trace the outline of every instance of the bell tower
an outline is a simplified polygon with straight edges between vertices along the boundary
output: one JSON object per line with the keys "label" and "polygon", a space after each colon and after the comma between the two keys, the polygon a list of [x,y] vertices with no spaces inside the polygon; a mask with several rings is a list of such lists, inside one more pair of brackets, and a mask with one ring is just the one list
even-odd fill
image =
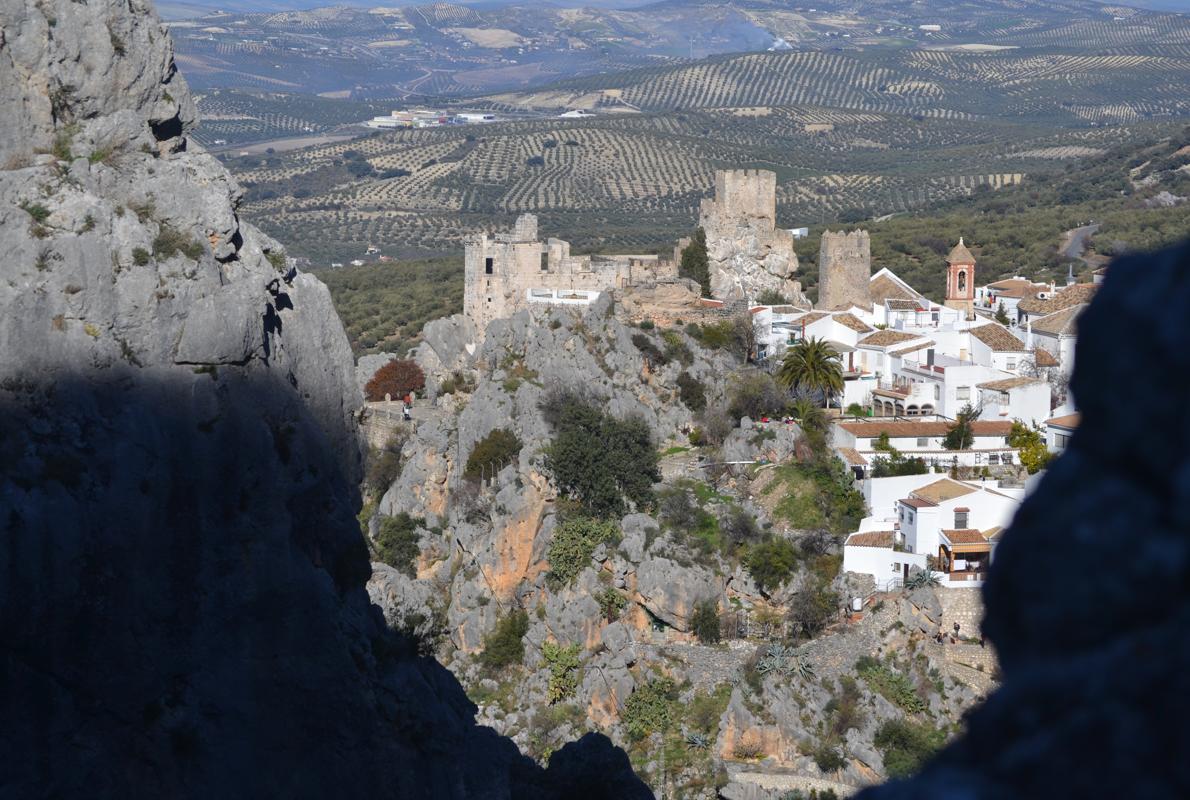
{"label": "bell tower", "polygon": [[968,319],[974,318],[974,287],[975,259],[964,243],[961,236],[959,243],[952,250],[946,259],[948,264],[945,306],[965,311]]}

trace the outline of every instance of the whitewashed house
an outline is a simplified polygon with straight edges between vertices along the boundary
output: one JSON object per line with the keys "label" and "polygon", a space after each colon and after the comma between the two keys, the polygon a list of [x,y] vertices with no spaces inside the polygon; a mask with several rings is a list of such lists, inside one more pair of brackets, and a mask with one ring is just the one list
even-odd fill
{"label": "whitewashed house", "polygon": [[1077,330],[1077,319],[1087,306],[1082,304],[1072,306],[1036,319],[1030,319],[1027,323],[1027,336],[1038,349],[1046,351],[1058,362],[1062,375],[1068,375],[1073,371]]}
{"label": "whitewashed house", "polygon": [[956,465],[970,467],[1010,465],[1018,463],[1018,450],[1008,445],[1007,439],[1012,427],[1012,420],[975,420],[972,424],[974,439],[972,447],[965,450],[948,450],[941,444],[954,423],[946,419],[881,418],[860,420],[845,419],[832,425],[831,443],[834,450],[858,478],[866,478],[875,459],[886,455],[875,447],[882,434],[887,434],[889,445],[908,457],[921,457],[929,467],[944,470]]}
{"label": "whitewashed house", "polygon": [[1046,441],[1047,449],[1052,453],[1060,453],[1068,446],[1069,440],[1081,422],[1081,415],[1077,412],[1048,419],[1045,423]]}
{"label": "whitewashed house", "polygon": [[1015,324],[1018,320],[1017,306],[1023,299],[1045,293],[1051,294],[1055,291],[1052,285],[1035,282],[1020,276],[998,281],[976,288],[976,308],[985,310],[993,316],[1002,306],[1011,324]]}
{"label": "whitewashed house", "polygon": [[1015,376],[978,384],[980,419],[990,420],[995,419],[1020,420],[1030,426],[1040,426],[1050,414],[1051,391],[1048,383],[1040,378]]}
{"label": "whitewashed house", "polygon": [[976,363],[1009,373],[1016,374],[1018,370],[1030,363],[1031,353],[1027,345],[1002,325],[993,322],[977,326],[969,329],[968,347],[971,358]]}
{"label": "whitewashed house", "polygon": [[970,586],[983,581],[1001,532],[1010,522],[1019,504],[1019,499],[987,486],[944,478],[917,489],[899,501],[897,521],[907,552],[935,557],[935,571],[941,573],[942,586]]}

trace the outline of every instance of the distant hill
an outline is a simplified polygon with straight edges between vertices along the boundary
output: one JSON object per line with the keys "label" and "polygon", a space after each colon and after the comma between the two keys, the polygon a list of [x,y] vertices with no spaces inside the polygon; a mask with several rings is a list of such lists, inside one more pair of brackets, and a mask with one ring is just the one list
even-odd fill
{"label": "distant hill", "polygon": [[[171,23],[182,70],[197,88],[231,87],[417,102],[538,87],[561,80],[638,68],[684,65],[692,58],[787,48],[851,53],[875,47],[915,50],[925,48],[984,53],[990,48],[1020,48],[1108,58],[1183,56],[1190,50],[1190,17],[1076,0],[931,0],[930,4],[891,0],[835,0],[799,8],[782,1],[746,0],[731,3],[678,0],[628,8],[595,7],[584,3],[428,4],[317,7],[261,0],[215,8],[205,0],[181,0],[177,10],[193,17]],[[1068,61],[1052,67],[1080,75],[1078,65]]]}

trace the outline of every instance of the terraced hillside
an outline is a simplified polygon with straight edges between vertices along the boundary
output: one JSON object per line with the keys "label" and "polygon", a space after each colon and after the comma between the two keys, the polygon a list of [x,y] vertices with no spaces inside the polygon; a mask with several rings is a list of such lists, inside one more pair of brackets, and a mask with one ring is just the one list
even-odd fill
{"label": "terraced hillside", "polygon": [[[1086,0],[929,0],[831,0],[800,7],[783,0],[673,1],[626,9],[607,9],[534,3],[466,6],[446,3],[393,7],[333,7],[270,13],[213,12],[170,24],[178,49],[178,63],[196,88],[230,87],[332,94],[341,97],[399,100],[495,93],[538,87],[561,79],[617,72],[628,68],[687,67],[690,59],[789,48],[863,56],[870,47],[899,49],[950,48],[969,54],[1008,48],[1034,49],[1043,54],[1114,56],[1158,55],[1190,44],[1190,17],[1105,5]],[[683,97],[687,89],[663,85],[657,88],[663,97]],[[1077,64],[1057,64],[1062,74],[1080,74]],[[859,67],[868,73],[890,67]]]}
{"label": "terraced hillside", "polygon": [[1025,174],[1053,171],[1072,156],[1093,156],[1146,126],[1118,126],[1058,130],[1041,124],[924,118],[816,107],[760,107],[663,114],[603,116],[585,120],[550,119],[493,125],[384,132],[365,139],[316,147],[275,156],[234,159],[230,163],[249,193],[244,212],[300,254],[323,264],[360,258],[368,244],[396,257],[456,254],[466,233],[508,226],[518,212],[538,212],[545,233],[568,238],[580,249],[635,251],[665,249],[695,224],[698,201],[709,193],[716,168],[763,167],[779,173],[779,215],[787,225],[847,221],[910,211],[987,186],[994,189],[1017,184]]}
{"label": "terraced hillside", "polygon": [[1169,32],[1169,42],[1098,52],[1008,48],[996,50],[877,48],[861,51],[811,51],[759,53],[713,58],[689,64],[573,79],[526,92],[493,95],[487,98],[495,109],[545,109],[579,107],[608,110],[661,111],[755,107],[814,106],[943,120],[1018,119],[1065,125],[1126,123],[1142,119],[1183,116],[1190,113],[1190,27],[1190,23]]}
{"label": "terraced hillside", "polygon": [[301,94],[248,92],[225,89],[217,89],[194,96],[202,120],[193,135],[205,146],[232,145],[240,143],[331,132],[346,124],[364,121],[381,112],[386,108],[376,104],[345,100],[336,100]]}
{"label": "terraced hillside", "polygon": [[[1025,177],[1019,184],[998,191],[980,190],[958,200],[948,200],[916,212],[855,224],[870,231],[874,268],[886,266],[935,299],[942,300],[946,256],[958,236],[963,236],[977,257],[977,280],[982,283],[1018,274],[1063,283],[1070,268],[1082,280],[1090,280],[1090,269],[1107,257],[1132,249],[1154,249],[1190,236],[1190,128],[1169,130],[1153,139],[1097,150],[1094,157],[1076,161],[1071,156],[1084,153],[1087,147],[1041,148],[1052,157],[1068,156],[1061,169]],[[423,323],[462,309],[462,263],[458,251],[452,258],[434,261],[384,263],[322,271],[357,353],[378,350],[403,352],[417,342]],[[819,237],[825,225],[810,225],[810,236],[797,242],[804,285],[814,297]],[[1098,225],[1082,258],[1073,258],[1060,252],[1065,232],[1090,222]],[[631,224],[621,221],[614,231]]]}

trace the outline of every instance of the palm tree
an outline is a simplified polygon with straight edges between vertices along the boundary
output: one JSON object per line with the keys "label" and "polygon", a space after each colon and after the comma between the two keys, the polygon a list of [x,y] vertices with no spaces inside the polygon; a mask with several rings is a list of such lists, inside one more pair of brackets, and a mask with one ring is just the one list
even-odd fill
{"label": "palm tree", "polygon": [[816,429],[825,429],[827,420],[823,411],[813,400],[803,395],[794,400],[791,407],[792,414],[799,422],[803,430]]}
{"label": "palm tree", "polygon": [[822,393],[825,399],[824,405],[828,405],[832,395],[842,393],[844,387],[840,356],[822,339],[812,338],[799,342],[787,350],[776,376],[778,382],[788,389]]}

